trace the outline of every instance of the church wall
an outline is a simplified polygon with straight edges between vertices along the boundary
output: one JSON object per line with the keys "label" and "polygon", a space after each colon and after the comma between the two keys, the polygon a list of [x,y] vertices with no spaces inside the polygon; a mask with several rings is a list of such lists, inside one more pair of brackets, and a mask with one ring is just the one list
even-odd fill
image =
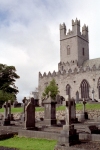
{"label": "church wall", "polygon": [[80,85],[83,79],[86,79],[89,84],[89,97],[92,98],[92,92],[93,88],[95,92],[94,93],[94,97],[95,99],[100,101],[98,95],[98,90],[97,86],[98,80],[100,76],[100,70],[93,71],[91,70],[89,71],[74,73],[75,72],[71,73],[67,74],[69,73],[67,73],[55,75],[54,77],[46,75],[46,77],[40,77],[39,80],[39,96],[40,102],[41,104],[41,99],[42,93],[47,84],[49,84],[49,83],[53,78],[57,81],[56,82],[58,85],[60,93],[59,94],[65,97],[66,93],[66,86],[68,83],[71,87],[71,97],[74,97],[76,100],[76,94],[77,90],[79,93],[79,97],[81,100],[81,90]]}

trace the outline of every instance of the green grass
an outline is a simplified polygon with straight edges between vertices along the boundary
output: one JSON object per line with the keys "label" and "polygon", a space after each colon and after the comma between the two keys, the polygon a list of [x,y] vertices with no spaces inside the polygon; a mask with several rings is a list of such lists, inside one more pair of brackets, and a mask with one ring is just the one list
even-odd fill
{"label": "green grass", "polygon": [[[94,103],[96,104],[91,103],[87,103],[86,106],[86,110],[100,110],[100,103]],[[11,110],[13,114],[14,113],[19,113],[23,112],[23,108],[22,107],[18,108],[13,108],[13,106]],[[83,110],[83,104],[79,103],[80,104],[76,104],[76,110]],[[56,107],[56,109],[57,111],[62,110],[62,111],[65,110],[65,106],[60,106]],[[44,108],[42,107],[36,107],[35,110],[38,111],[44,111]],[[2,108],[1,110],[0,108],[0,112],[4,112],[4,108]]]}
{"label": "green grass", "polygon": [[21,150],[53,150],[57,142],[58,141],[52,140],[42,139],[28,138],[24,137],[20,137],[14,136],[16,137],[5,140],[0,141],[0,146],[9,147],[17,148]]}
{"label": "green grass", "polygon": [[[24,110],[23,109],[22,107],[17,108],[13,108],[13,106],[11,109],[12,113],[20,113]],[[4,108],[2,108],[1,107],[0,112],[4,112]]]}
{"label": "green grass", "polygon": [[44,107],[36,107],[35,110],[38,111],[44,111]]}
{"label": "green grass", "polygon": [[[96,103],[95,104],[91,103],[92,104],[88,103],[86,105],[86,110],[100,110],[100,104]],[[83,110],[83,104],[77,104],[76,106],[76,110]]]}
{"label": "green grass", "polygon": [[61,111],[65,110],[66,107],[64,106],[58,106],[57,108],[56,106],[56,111]]}
{"label": "green grass", "polygon": [[[22,107],[16,108],[12,107],[11,110],[13,113],[19,113],[23,112],[23,108]],[[36,107],[36,111],[44,111],[44,108],[42,107]],[[1,107],[0,112],[4,112],[4,108],[2,108]]]}

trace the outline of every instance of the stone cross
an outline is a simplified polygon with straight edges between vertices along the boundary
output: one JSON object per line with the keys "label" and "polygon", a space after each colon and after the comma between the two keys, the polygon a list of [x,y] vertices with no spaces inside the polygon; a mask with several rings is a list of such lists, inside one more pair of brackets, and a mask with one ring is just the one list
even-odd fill
{"label": "stone cross", "polygon": [[7,119],[8,117],[8,104],[7,100],[4,104],[4,119]]}
{"label": "stone cross", "polygon": [[69,95],[66,95],[65,99],[66,103],[66,110],[65,119],[66,125],[70,125],[71,123],[71,104],[69,99]]}
{"label": "stone cross", "polygon": [[5,102],[4,105],[4,109],[5,107],[4,112],[4,116],[3,125],[10,125],[11,115],[11,101],[7,102]]}
{"label": "stone cross", "polygon": [[26,102],[27,100],[25,96],[23,100],[22,99],[23,105],[23,119],[21,120],[25,121],[25,110]]}
{"label": "stone cross", "polygon": [[83,113],[85,113],[85,106],[86,102],[84,98],[83,99]]}
{"label": "stone cross", "polygon": [[94,101],[94,92],[95,92],[93,88],[92,93],[92,101]]}
{"label": "stone cross", "polygon": [[8,119],[12,120],[11,119],[11,100],[8,100]]}

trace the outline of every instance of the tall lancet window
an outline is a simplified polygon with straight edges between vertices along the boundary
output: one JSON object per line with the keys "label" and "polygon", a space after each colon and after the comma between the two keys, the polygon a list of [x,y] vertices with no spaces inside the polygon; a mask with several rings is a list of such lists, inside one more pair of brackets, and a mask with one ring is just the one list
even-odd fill
{"label": "tall lancet window", "polygon": [[66,95],[69,95],[69,97],[71,93],[70,90],[71,88],[69,84],[67,84],[66,87]]}
{"label": "tall lancet window", "polygon": [[85,54],[85,50],[86,49],[82,48],[82,53],[84,57]]}
{"label": "tall lancet window", "polygon": [[70,46],[68,44],[67,49],[67,55],[70,55]]}
{"label": "tall lancet window", "polygon": [[81,83],[81,98],[85,98],[85,99],[89,98],[89,86],[88,82],[84,79]]}
{"label": "tall lancet window", "polygon": [[98,95],[100,100],[100,77],[99,77],[97,85],[98,91]]}

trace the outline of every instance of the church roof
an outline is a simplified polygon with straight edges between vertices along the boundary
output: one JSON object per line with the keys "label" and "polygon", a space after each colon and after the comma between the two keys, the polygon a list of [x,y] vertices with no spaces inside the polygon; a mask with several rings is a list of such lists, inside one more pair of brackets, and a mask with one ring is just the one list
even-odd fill
{"label": "church roof", "polygon": [[100,64],[100,58],[95,58],[97,59],[92,59],[84,61],[83,66],[83,67],[90,66],[88,67],[92,68],[94,64],[97,68]]}

